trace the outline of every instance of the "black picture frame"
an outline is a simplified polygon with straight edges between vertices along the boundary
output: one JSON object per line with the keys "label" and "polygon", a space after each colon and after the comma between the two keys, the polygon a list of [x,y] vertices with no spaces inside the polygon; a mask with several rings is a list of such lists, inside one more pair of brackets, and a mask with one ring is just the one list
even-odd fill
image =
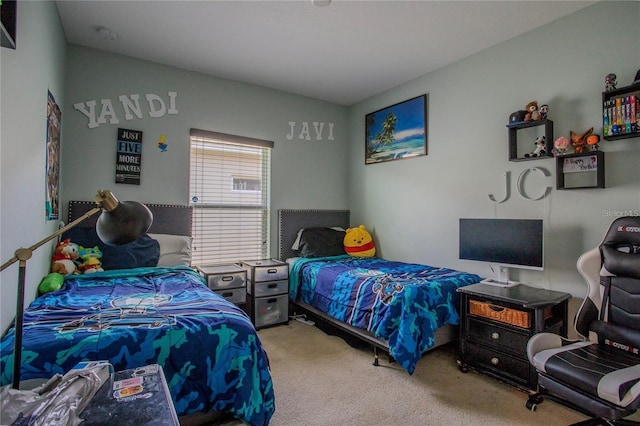
{"label": "black picture frame", "polygon": [[413,158],[427,155],[427,95],[423,94],[365,115],[365,164],[372,164],[401,159]]}

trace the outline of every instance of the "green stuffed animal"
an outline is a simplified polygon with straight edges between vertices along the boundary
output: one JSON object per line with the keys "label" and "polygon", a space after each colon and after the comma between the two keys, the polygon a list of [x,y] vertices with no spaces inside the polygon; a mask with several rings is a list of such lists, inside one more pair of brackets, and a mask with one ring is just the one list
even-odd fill
{"label": "green stuffed animal", "polygon": [[61,273],[53,272],[43,278],[38,287],[38,291],[40,295],[42,295],[54,291],[58,290],[61,288],[64,281],[64,277]]}

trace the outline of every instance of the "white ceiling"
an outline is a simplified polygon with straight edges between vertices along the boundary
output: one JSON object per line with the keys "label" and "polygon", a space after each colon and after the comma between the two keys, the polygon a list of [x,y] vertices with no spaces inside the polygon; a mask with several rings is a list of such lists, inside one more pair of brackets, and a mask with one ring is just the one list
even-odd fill
{"label": "white ceiling", "polygon": [[[591,1],[373,1],[333,0],[329,6],[318,7],[310,0],[253,0],[166,1],[152,0],[121,1],[57,0],[57,5],[68,42],[220,77],[255,84],[345,105],[350,105],[536,28],[595,3]],[[96,31],[101,25],[117,33],[117,40],[105,40]]]}

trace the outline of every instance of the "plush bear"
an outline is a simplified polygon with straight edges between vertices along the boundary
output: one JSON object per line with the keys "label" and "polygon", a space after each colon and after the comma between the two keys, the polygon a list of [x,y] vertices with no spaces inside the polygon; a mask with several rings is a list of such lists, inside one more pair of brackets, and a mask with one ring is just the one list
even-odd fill
{"label": "plush bear", "polygon": [[358,226],[360,227],[347,229],[344,239],[344,247],[346,253],[352,256],[366,258],[375,256],[376,251],[373,240],[370,234],[363,225]]}
{"label": "plush bear", "polygon": [[64,275],[76,274],[78,273],[76,265],[74,261],[79,258],[78,246],[70,241],[68,238],[57,243],[53,256],[51,272],[55,272]]}
{"label": "plush bear", "polygon": [[538,102],[536,101],[530,101],[525,107],[526,114],[525,115],[524,120],[527,121],[536,121],[541,119],[541,116],[539,111],[538,110]]}
{"label": "plush bear", "polygon": [[102,253],[98,246],[91,248],[86,248],[82,246],[79,246],[79,256],[82,261],[78,268],[85,274],[100,272],[104,271],[100,260],[102,256]]}

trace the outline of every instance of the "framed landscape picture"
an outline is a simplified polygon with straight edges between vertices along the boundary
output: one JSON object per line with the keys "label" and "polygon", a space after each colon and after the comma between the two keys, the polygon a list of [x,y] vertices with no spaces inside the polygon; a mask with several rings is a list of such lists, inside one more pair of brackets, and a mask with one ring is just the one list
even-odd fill
{"label": "framed landscape picture", "polygon": [[366,115],[365,121],[365,164],[379,163],[393,160],[410,158],[427,155],[427,95],[424,94],[379,110]]}

